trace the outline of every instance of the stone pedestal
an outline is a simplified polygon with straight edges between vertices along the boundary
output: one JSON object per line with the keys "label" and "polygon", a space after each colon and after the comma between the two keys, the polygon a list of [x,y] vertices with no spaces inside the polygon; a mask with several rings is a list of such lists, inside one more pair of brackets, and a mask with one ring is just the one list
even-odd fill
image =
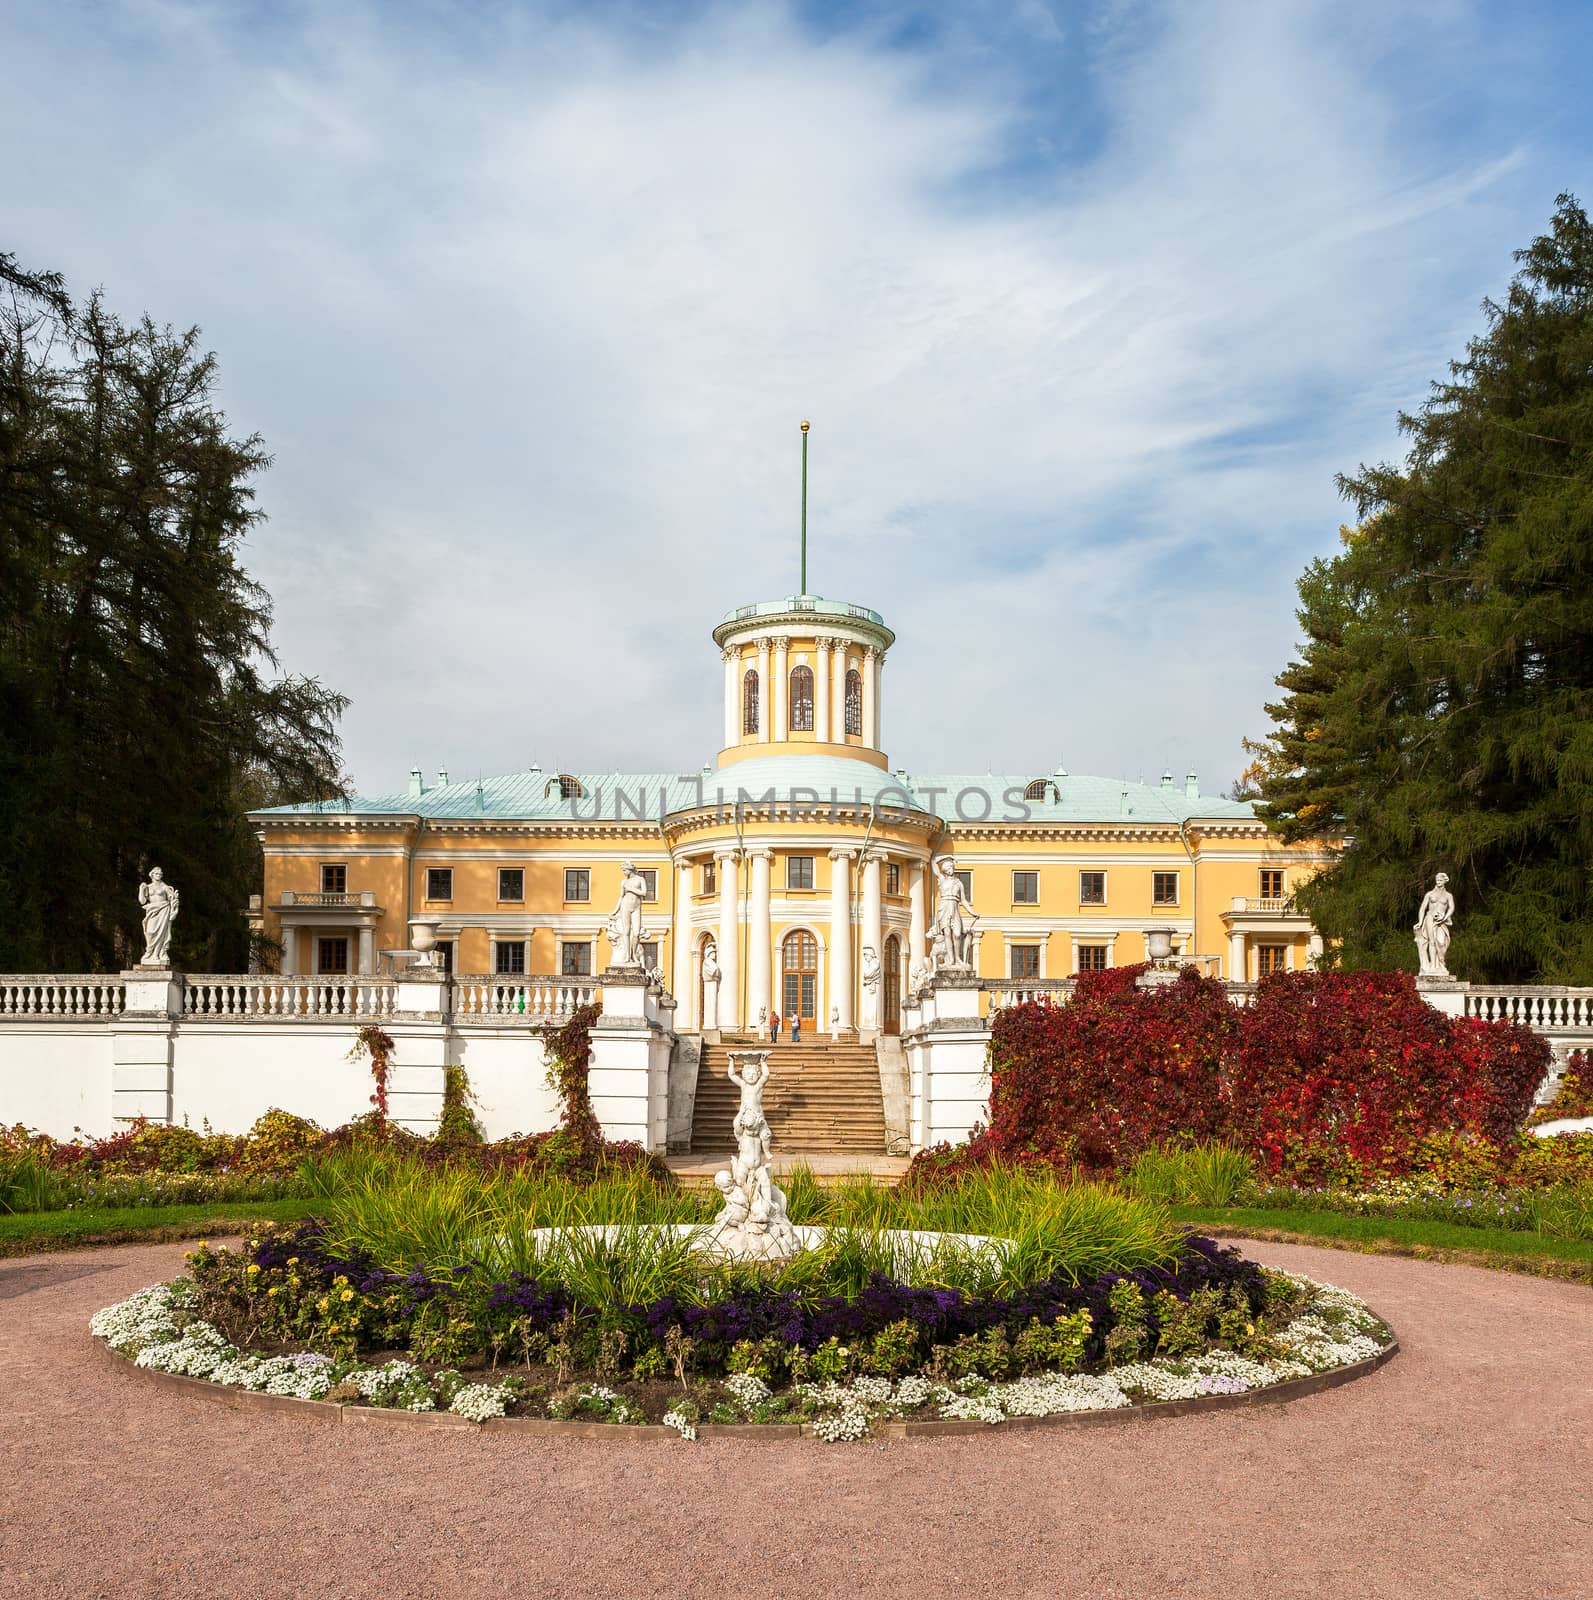
{"label": "stone pedestal", "polygon": [[910,997],[904,1009],[903,1047],[908,1066],[908,1116],[911,1145],[914,1152],[942,1143],[964,1143],[975,1127],[989,1119],[988,1022],[981,1015],[982,982],[970,972],[941,970],[920,997]]}
{"label": "stone pedestal", "polygon": [[388,1106],[391,1120],[410,1131],[424,1135],[435,1133],[443,1110],[449,1012],[451,1008],[451,978],[441,966],[413,964],[395,976],[394,1016],[380,1025],[394,1041],[394,1052],[388,1074]]}
{"label": "stone pedestal", "polygon": [[180,974],[166,968],[139,966],[119,974],[126,986],[123,1012],[112,1022],[111,1102],[113,1120],[126,1123],[142,1118],[150,1123],[169,1124],[172,1119],[173,1061],[175,1031],[183,1010],[183,980]]}
{"label": "stone pedestal", "polygon": [[1465,1015],[1465,998],[1471,986],[1465,980],[1427,976],[1418,976],[1417,981],[1418,992],[1427,1003],[1448,1016],[1459,1017]]}
{"label": "stone pedestal", "polygon": [[588,1086],[591,1104],[606,1139],[632,1141],[661,1154],[667,1147],[669,1064],[676,1037],[671,1026],[675,1004],[637,968],[610,968],[602,976],[603,1012],[590,1031],[591,1055]]}

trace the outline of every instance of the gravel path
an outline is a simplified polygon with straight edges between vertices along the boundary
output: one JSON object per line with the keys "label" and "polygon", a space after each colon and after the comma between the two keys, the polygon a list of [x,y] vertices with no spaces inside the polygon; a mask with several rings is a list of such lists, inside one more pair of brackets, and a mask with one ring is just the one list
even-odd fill
{"label": "gravel path", "polygon": [[439,1430],[320,1428],[288,1416],[236,1412],[156,1389],[104,1365],[90,1349],[85,1322],[95,1309],[179,1269],[182,1246],[131,1246],[0,1262],[0,1439],[0,1595],[25,1597],[280,1597],[585,1596],[782,1597],[1152,1596],[1444,1600],[1507,1594],[1534,1600],[1593,1596],[1593,1293],[1584,1287],[1475,1269],[1258,1243],[1255,1257],[1355,1289],[1396,1325],[1403,1353],[1369,1379],[1286,1405],[1093,1429],[1019,1432],[831,1447],[810,1443],[545,1440]]}

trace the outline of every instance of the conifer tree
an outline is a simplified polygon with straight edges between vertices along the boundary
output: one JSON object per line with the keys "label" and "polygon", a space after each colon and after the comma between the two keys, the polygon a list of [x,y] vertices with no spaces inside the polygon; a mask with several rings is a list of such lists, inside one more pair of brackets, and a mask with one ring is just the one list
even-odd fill
{"label": "conifer tree", "polygon": [[1593,225],[1573,197],[1560,195],[1550,230],[1514,257],[1520,266],[1503,303],[1485,302],[1486,326],[1417,413],[1399,419],[1412,444],[1403,468],[1380,464],[1340,481],[1360,520],[1335,558],[1314,563],[1299,582],[1302,654],[1280,674],[1271,734],[1250,749],[1260,762],[1263,815],[1287,839],[1345,831],[1354,839],[1336,865],[1301,891],[1298,899],[1348,967],[1415,967],[1410,925],[1435,871],[1448,871],[1458,906],[1450,969],[1473,980],[1593,983]]}
{"label": "conifer tree", "polygon": [[57,274],[25,272],[11,256],[0,256],[0,971],[91,971],[122,966],[140,954],[136,882],[155,863],[184,895],[172,951],[185,965],[240,971],[248,953],[243,909],[258,880],[258,849],[242,813],[251,805],[340,793],[335,722],[346,701],[312,679],[271,678],[270,600],[239,564],[239,543],[262,520],[249,481],[269,463],[258,438],[234,439],[215,404],[216,360],[200,348],[198,332],[120,322],[97,296],[74,308]]}

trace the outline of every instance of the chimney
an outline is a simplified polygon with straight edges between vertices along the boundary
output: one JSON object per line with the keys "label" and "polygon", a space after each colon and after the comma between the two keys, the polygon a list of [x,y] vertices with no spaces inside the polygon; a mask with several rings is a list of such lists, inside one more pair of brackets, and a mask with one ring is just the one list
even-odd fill
{"label": "chimney", "polygon": [[1161,788],[1166,789],[1172,789],[1174,780],[1170,769],[1164,769],[1160,781]]}
{"label": "chimney", "polygon": [[1185,776],[1184,791],[1186,798],[1197,799],[1200,793],[1197,775],[1192,770]]}
{"label": "chimney", "polygon": [[444,787],[448,786],[449,780],[448,772],[445,766],[438,770],[438,783],[439,787]]}
{"label": "chimney", "polygon": [[420,767],[416,766],[411,769],[409,780],[408,793],[410,797],[419,797],[425,792],[425,788]]}

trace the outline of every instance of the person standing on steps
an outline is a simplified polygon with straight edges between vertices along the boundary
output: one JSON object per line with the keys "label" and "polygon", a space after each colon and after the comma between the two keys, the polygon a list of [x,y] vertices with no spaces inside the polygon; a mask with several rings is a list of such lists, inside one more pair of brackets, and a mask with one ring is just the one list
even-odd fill
{"label": "person standing on steps", "polygon": [[801,1017],[800,1012],[793,1014],[791,1019],[790,1036],[790,1042],[795,1045],[800,1043]]}
{"label": "person standing on steps", "polygon": [[782,1020],[778,1012],[773,1012],[770,1017],[770,1037],[771,1043],[778,1044]]}

